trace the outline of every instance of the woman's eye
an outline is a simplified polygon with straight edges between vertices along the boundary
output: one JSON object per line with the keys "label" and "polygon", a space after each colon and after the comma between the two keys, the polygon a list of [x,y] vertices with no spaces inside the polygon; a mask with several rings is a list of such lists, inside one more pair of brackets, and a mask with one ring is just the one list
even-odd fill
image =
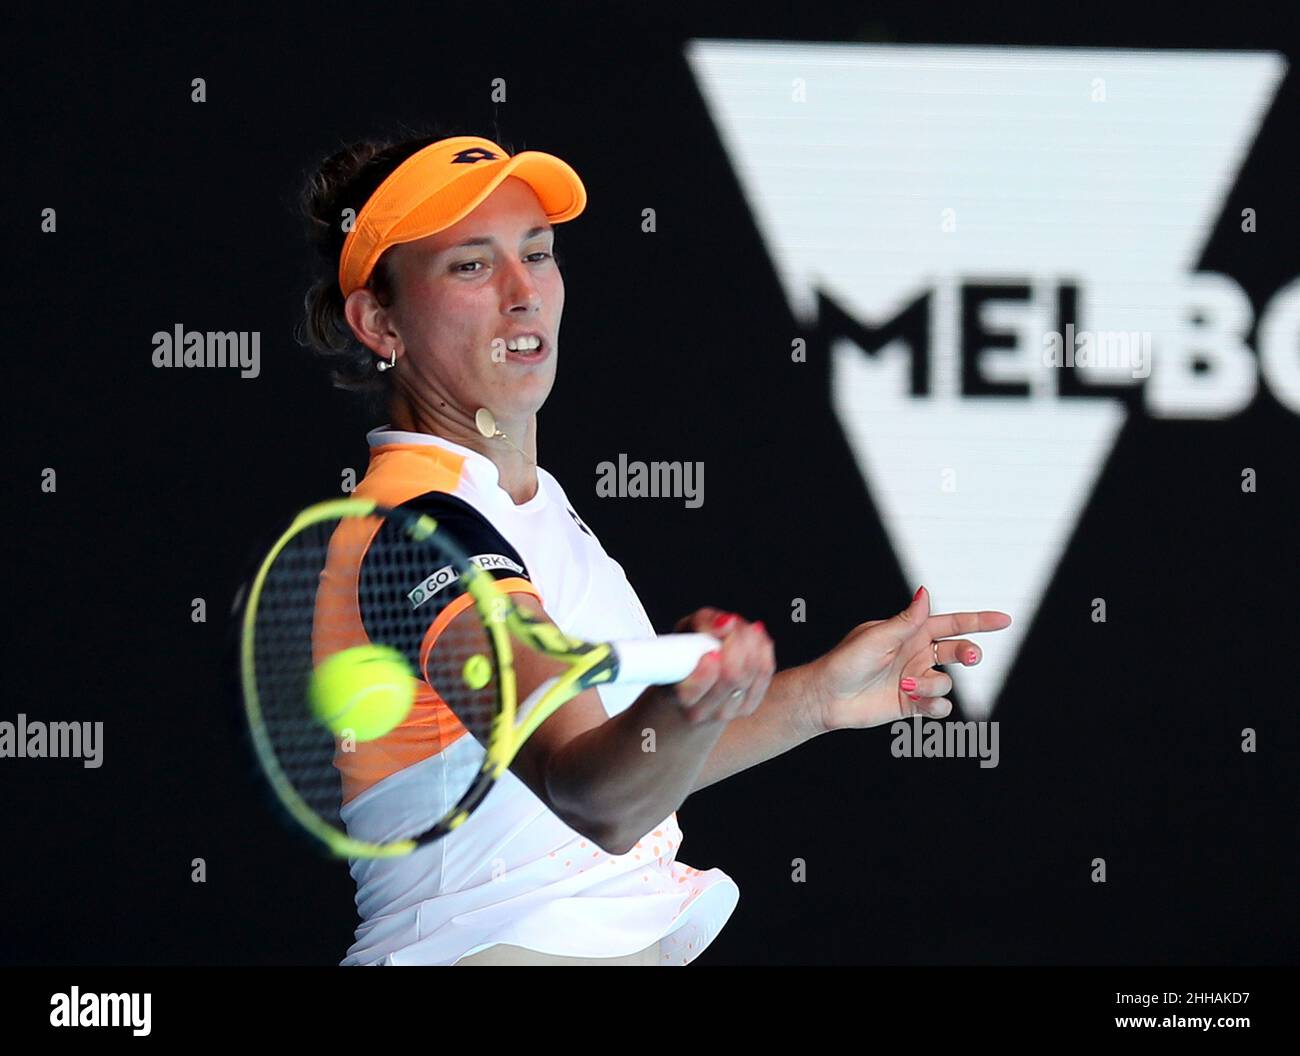
{"label": "woman's eye", "polygon": [[[453,271],[465,274],[473,274],[478,273],[463,270],[472,267],[482,265],[482,261],[469,261],[460,264],[453,267]],[[528,255],[525,259],[529,259],[537,257],[546,258],[554,257],[552,253],[545,251],[538,251]]]}

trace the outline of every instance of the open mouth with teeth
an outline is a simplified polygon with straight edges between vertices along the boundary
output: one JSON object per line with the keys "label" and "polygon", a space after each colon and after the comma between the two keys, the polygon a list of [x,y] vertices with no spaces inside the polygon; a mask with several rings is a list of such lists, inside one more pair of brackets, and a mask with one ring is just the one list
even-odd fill
{"label": "open mouth with teeth", "polygon": [[544,342],[537,336],[527,336],[509,340],[506,346],[510,353],[521,358],[528,358],[540,356],[544,348]]}

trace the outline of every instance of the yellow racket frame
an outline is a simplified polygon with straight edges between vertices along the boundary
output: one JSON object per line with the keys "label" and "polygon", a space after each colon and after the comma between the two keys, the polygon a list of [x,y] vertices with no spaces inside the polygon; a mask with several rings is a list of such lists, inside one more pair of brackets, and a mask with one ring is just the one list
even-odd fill
{"label": "yellow racket frame", "polygon": [[[241,630],[240,669],[246,716],[257,757],[278,799],[298,823],[339,858],[382,858],[403,856],[463,824],[511,762],[524,742],[558,707],[589,686],[612,679],[611,647],[568,637],[554,625],[520,610],[497,586],[492,576],[470,562],[459,574],[487,631],[497,658],[497,710],[480,773],[469,790],[447,816],[421,837],[380,844],[356,839],[319,816],[297,792],[279,764],[267,732],[256,683],[254,630],[259,602],[270,568],[289,542],[303,530],[326,521],[387,515],[394,511],[372,500],[353,497],[320,502],[302,510],[270,549],[252,581],[245,606]],[[519,708],[510,634],[530,648],[564,660],[571,665],[530,710],[522,725],[516,727]],[[428,538],[440,528],[430,515],[411,514],[405,529],[417,542]]]}

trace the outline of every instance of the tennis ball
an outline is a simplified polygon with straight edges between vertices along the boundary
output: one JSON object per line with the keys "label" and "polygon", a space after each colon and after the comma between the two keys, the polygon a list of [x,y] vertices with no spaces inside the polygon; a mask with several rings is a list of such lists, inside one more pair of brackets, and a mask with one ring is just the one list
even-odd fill
{"label": "tennis ball", "polygon": [[389,646],[371,644],[353,647],[335,653],[314,670],[308,690],[313,715],[339,737],[349,729],[358,741],[368,741],[384,736],[402,722],[409,713],[415,697],[414,674],[403,655]]}
{"label": "tennis ball", "polygon": [[486,656],[479,654],[474,654],[466,662],[463,668],[462,675],[465,684],[472,689],[477,690],[484,688],[491,680],[493,672],[492,665]]}

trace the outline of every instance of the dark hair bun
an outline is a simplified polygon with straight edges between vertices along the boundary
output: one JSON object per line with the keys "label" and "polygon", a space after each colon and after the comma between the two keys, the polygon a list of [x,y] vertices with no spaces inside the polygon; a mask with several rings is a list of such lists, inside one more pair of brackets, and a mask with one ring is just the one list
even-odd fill
{"label": "dark hair bun", "polygon": [[[347,233],[343,225],[348,216],[354,219],[376,188],[406,159],[425,146],[451,135],[477,133],[467,132],[429,131],[393,141],[369,139],[350,143],[323,159],[306,177],[299,198],[299,208],[309,242],[314,249],[314,277],[303,299],[303,315],[294,332],[299,344],[310,348],[329,373],[333,386],[362,394],[372,415],[383,411],[392,392],[391,372],[378,372],[375,353],[358,341],[344,315],[344,299],[338,284],[338,262]],[[392,304],[393,288],[385,253],[377,263],[367,284],[382,305]]]}

